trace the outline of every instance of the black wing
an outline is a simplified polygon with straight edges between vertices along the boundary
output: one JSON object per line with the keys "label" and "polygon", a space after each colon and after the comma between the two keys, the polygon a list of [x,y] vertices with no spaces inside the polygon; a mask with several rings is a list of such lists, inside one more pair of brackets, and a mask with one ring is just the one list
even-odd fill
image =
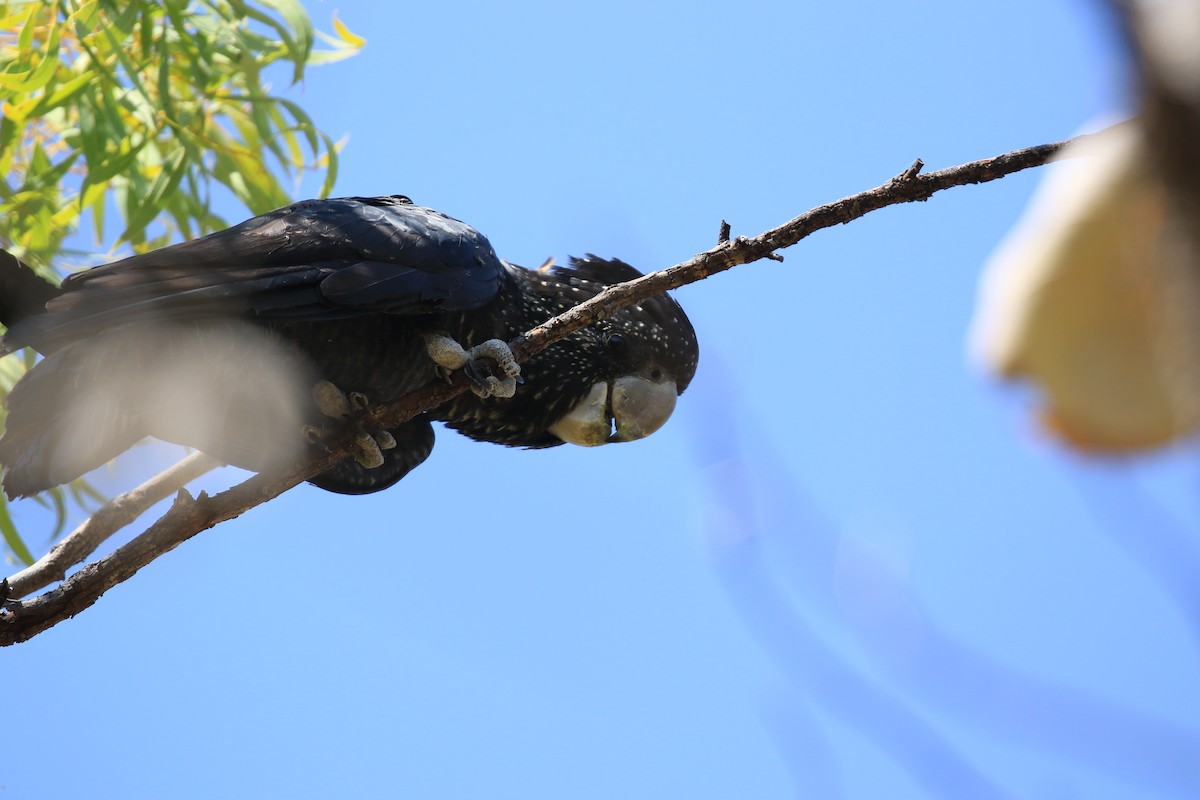
{"label": "black wing", "polygon": [[149,319],[181,319],[246,314],[265,319],[314,320],[343,318],[373,313],[423,313],[469,309],[484,305],[498,292],[505,269],[485,237],[466,224],[398,196],[303,201],[254,218],[223,231],[72,275],[63,282],[62,294],[46,304],[46,313],[29,317],[11,328],[4,340],[3,353],[29,344],[45,353],[112,327]]}

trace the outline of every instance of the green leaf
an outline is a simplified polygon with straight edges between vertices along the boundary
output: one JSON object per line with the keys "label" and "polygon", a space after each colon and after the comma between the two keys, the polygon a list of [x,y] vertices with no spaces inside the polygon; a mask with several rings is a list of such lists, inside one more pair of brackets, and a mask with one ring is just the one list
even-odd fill
{"label": "green leaf", "polygon": [[38,9],[31,4],[21,23],[21,32],[18,38],[18,49],[23,52],[29,51],[32,46],[34,33],[36,29],[33,18]]}
{"label": "green leaf", "polygon": [[32,498],[41,506],[55,513],[55,526],[50,538],[55,540],[63,533],[68,517],[68,511],[65,493],[61,488],[56,488]]}
{"label": "green leaf", "polygon": [[106,183],[116,175],[130,170],[139,158],[144,148],[150,143],[151,139],[147,138],[132,146],[130,150],[107,157],[103,154],[98,154],[95,165],[90,167],[84,183],[85,188],[92,185]]}
{"label": "green leaf", "polygon": [[86,73],[76,76],[59,85],[50,93],[44,96],[30,112],[30,116],[43,116],[51,110],[63,105],[74,98],[94,80],[94,76]]}
{"label": "green leaf", "polygon": [[287,51],[288,59],[293,62],[293,72],[292,83],[299,83],[303,77],[303,71],[312,51],[313,37],[311,21],[301,3],[296,0],[260,0],[261,5],[274,10],[283,18],[282,22],[242,0],[229,0],[229,4],[243,16],[255,20],[273,29],[280,37]]}
{"label": "green leaf", "polygon": [[8,548],[26,566],[32,565],[35,560],[18,533],[9,513],[7,501],[0,492],[0,531]]}
{"label": "green leaf", "polygon": [[40,53],[37,66],[24,71],[0,73],[0,88],[13,93],[30,94],[46,86],[53,78],[59,66],[57,51],[60,38],[59,27],[53,26],[44,52]]}
{"label": "green leaf", "polygon": [[154,219],[165,205],[165,198],[177,188],[188,167],[186,150],[180,148],[173,151],[164,161],[161,169],[148,192],[139,199],[137,210],[128,217],[126,229],[120,236],[120,240],[137,240],[144,238],[143,231]]}

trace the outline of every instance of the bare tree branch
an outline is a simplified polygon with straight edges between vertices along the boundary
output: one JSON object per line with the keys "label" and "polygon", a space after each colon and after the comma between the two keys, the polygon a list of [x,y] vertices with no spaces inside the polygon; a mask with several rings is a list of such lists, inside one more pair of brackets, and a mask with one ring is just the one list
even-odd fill
{"label": "bare tree branch", "polygon": [[610,288],[518,338],[513,345],[517,360],[521,361],[578,329],[659,293],[698,281],[738,265],[772,257],[777,249],[789,247],[819,230],[850,222],[882,207],[926,200],[936,192],[958,186],[992,181],[1025,169],[1043,165],[1073,140],[1067,140],[1018,150],[926,174],[917,174],[922,164],[919,160],[904,172],[881,186],[816,207],[777,227],[751,238],[736,237],[677,265]]}
{"label": "bare tree branch", "polygon": [[110,500],[102,506],[73,531],[57,543],[37,562],[7,579],[7,599],[18,599],[65,578],[67,570],[83,561],[114,533],[135,520],[151,506],[177,492],[189,482],[221,464],[203,453],[195,452],[137,487]]}
{"label": "bare tree branch", "polygon": [[[583,303],[516,338],[511,344],[518,361],[523,361],[575,331],[662,292],[703,279],[736,266],[765,258],[782,259],[775,251],[790,246],[818,230],[849,222],[882,207],[925,200],[938,191],[961,185],[988,182],[1028,168],[1043,165],[1068,143],[1059,142],[1015,151],[922,175],[920,161],[879,187],[817,207],[777,227],[751,238],[739,237],[730,240],[723,234],[715,247],[677,265],[609,288]],[[132,576],[142,567],[199,532],[261,504],[339,462],[350,454],[351,431],[330,446],[330,451],[310,459],[281,474],[261,474],[216,495],[192,497],[181,489],[173,507],[146,531],[108,555],[84,567],[50,591],[30,600],[7,599],[0,614],[0,646],[22,642],[92,605],[105,591]],[[364,424],[391,429],[424,411],[439,406],[466,390],[469,382],[461,374],[450,384],[432,384],[372,410]],[[9,591],[16,585],[28,591],[38,588],[25,570],[13,578]],[[66,559],[60,558],[54,567],[46,566],[40,574],[53,574]]]}

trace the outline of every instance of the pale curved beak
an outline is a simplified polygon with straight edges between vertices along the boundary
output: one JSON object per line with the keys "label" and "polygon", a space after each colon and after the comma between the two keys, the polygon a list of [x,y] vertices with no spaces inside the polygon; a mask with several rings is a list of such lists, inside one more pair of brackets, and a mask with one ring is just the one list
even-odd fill
{"label": "pale curved beak", "polygon": [[675,382],[670,380],[656,383],[637,376],[624,376],[615,381],[612,389],[611,408],[616,427],[615,432],[608,441],[631,441],[646,437],[658,430],[669,418],[673,412],[678,394]]}
{"label": "pale curved beak", "polygon": [[593,385],[587,396],[549,428],[549,432],[566,442],[584,446],[598,446],[606,443],[611,432],[611,418],[608,412],[608,382],[600,382]]}
{"label": "pale curved beak", "polygon": [[672,414],[678,393],[674,381],[654,382],[638,376],[631,375],[618,378],[611,386],[606,382],[595,383],[585,398],[549,428],[550,433],[567,442],[585,446],[597,446],[611,442],[633,441],[648,436],[660,428]]}

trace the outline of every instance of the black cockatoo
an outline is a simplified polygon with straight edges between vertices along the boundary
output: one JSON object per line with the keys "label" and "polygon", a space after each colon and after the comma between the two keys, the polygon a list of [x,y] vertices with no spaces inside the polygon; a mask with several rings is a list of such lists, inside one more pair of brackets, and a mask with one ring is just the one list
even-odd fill
{"label": "black cockatoo", "polygon": [[29,345],[45,356],[14,388],[8,399],[7,428],[0,442],[4,489],[11,496],[26,496],[73,479],[111,459],[147,435],[193,447],[225,462],[259,472],[292,462],[335,424],[351,424],[356,403],[386,402],[465,367],[475,389],[392,431],[361,431],[359,453],[313,479],[313,484],[337,493],[367,493],[390,487],[431,453],[434,418],[476,440],[537,449],[567,442],[589,445],[642,438],[664,423],[697,369],[698,347],[692,326],[679,305],[665,293],[581,330],[517,367],[504,342],[614,284],[641,274],[625,263],[588,256],[564,268],[529,270],[500,261],[485,237],[465,224],[399,196],[304,201],[249,220],[226,230],[72,275],[59,288],[45,283],[8,254],[0,262],[0,321],[8,326],[0,355]]}

